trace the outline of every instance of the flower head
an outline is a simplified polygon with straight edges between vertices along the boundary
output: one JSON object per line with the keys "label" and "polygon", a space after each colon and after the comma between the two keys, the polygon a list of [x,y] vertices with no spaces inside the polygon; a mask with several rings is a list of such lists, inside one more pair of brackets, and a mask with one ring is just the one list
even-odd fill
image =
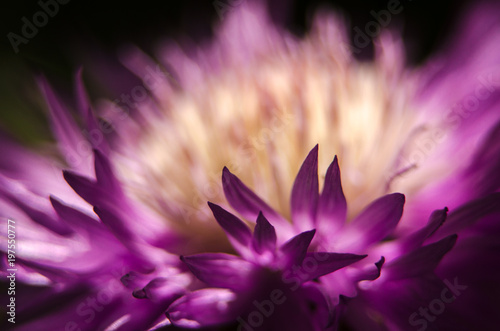
{"label": "flower head", "polygon": [[[139,76],[150,93],[125,105],[112,101],[90,102],[79,70],[76,78],[77,110],[74,114],[43,78],[38,79],[57,144],[58,158],[31,152],[1,136],[0,203],[3,218],[14,219],[19,226],[16,279],[20,282],[18,316],[30,316],[16,324],[19,330],[47,329],[130,330],[154,328],[246,326],[273,329],[313,329],[400,330],[424,327],[458,330],[495,328],[500,274],[498,249],[500,201],[499,150],[498,20],[489,6],[473,12],[454,51],[440,56],[421,69],[404,67],[402,42],[395,33],[385,32],[379,36],[374,61],[361,63],[345,52],[346,32],[336,16],[319,15],[309,36],[299,40],[273,24],[262,7],[250,2],[230,14],[211,46],[191,50],[189,57],[177,45],[167,45],[158,52],[159,64],[135,48],[120,56],[124,65]],[[6,228],[2,228],[3,274],[7,268]],[[222,207],[223,195],[240,218]],[[217,173],[224,167],[221,189]],[[172,77],[164,68],[172,68],[177,72]]]}
{"label": "flower head", "polygon": [[[222,178],[225,195],[233,208],[246,217],[258,216],[252,237],[251,231],[243,221],[219,206],[211,203],[209,205],[219,225],[224,229],[233,245],[241,257],[220,253],[207,253],[181,258],[195,276],[209,287],[188,294],[177,300],[169,307],[167,315],[174,324],[191,327],[208,326],[216,323],[221,325],[236,321],[271,330],[273,325],[288,325],[291,330],[298,322],[289,318],[280,320],[284,315],[278,314],[271,319],[255,319],[253,311],[257,306],[249,303],[260,302],[274,293],[280,293],[285,297],[291,297],[298,302],[287,301],[295,306],[304,305],[301,323],[309,329],[323,329],[338,325],[345,303],[340,298],[355,298],[360,290],[366,290],[368,294],[381,295],[373,289],[394,286],[400,280],[425,284],[439,262],[455,243],[457,235],[452,235],[424,247],[423,242],[443,224],[447,210],[434,212],[427,226],[407,237],[387,239],[393,234],[403,212],[404,196],[397,193],[387,195],[374,201],[350,222],[345,224],[347,204],[341,186],[340,172],[336,156],[327,171],[323,192],[319,194],[317,161],[318,151],[317,145],[309,154],[300,169],[292,189],[291,204],[293,223],[289,223],[224,167]],[[317,226],[319,230],[315,246],[334,251],[366,252],[370,255],[358,255],[350,253],[330,253],[310,250]],[[289,233],[299,232],[305,228],[309,229],[284,242],[284,236],[277,237],[275,228],[266,218],[263,211],[277,224],[278,232]],[[228,296],[224,309],[219,307],[219,301],[210,300],[217,291]],[[377,304],[389,320],[395,317],[384,309],[384,300],[378,300]],[[362,281],[375,281],[369,286],[359,286]],[[386,261],[381,280],[376,282]],[[381,252],[387,253],[388,258],[377,256]],[[309,298],[317,298],[312,306]],[[204,314],[199,314],[200,310],[207,312],[209,318]],[[286,305],[281,309],[294,310]]]}

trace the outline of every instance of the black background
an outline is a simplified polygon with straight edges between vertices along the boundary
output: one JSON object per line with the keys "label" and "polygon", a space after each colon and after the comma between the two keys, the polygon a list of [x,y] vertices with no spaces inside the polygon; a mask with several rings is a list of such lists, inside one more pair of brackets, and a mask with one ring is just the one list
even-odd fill
{"label": "black background", "polygon": [[[22,17],[27,17],[31,22],[33,14],[41,9],[37,1],[2,1],[1,20],[2,47],[0,54],[0,130],[16,134],[21,131],[39,130],[42,134],[44,129],[30,125],[28,119],[34,116],[35,120],[43,121],[43,116],[34,114],[30,108],[34,108],[28,96],[35,93],[33,75],[44,73],[55,85],[69,90],[74,72],[85,60],[89,60],[89,50],[96,49],[113,57],[119,48],[126,44],[134,44],[151,53],[160,41],[170,38],[187,38],[197,43],[213,36],[213,26],[221,22],[212,0],[166,1],[155,1],[145,0],[125,2],[119,1],[71,0],[68,4],[60,5],[59,12],[26,44],[21,44],[16,55],[6,35],[10,32],[21,34]],[[417,65],[442,46],[447,36],[452,35],[460,13],[466,11],[471,1],[459,0],[426,1],[422,0],[401,0],[404,10],[393,18],[389,27],[400,30],[404,38],[410,65]],[[348,29],[352,35],[352,28],[358,26],[363,30],[366,23],[373,20],[370,11],[386,9],[388,0],[382,1],[339,0],[335,1],[270,0],[268,6],[275,20],[297,35],[304,35],[310,26],[312,13],[318,8],[326,6],[344,14],[350,25]],[[360,58],[365,59],[371,57],[372,46],[364,48]],[[247,0],[219,0],[224,3],[251,1]]]}
{"label": "black background", "polygon": [[[2,31],[3,47],[2,58],[16,57],[21,61],[37,69],[52,70],[58,68],[66,69],[73,56],[74,48],[82,39],[98,42],[109,50],[113,50],[127,42],[131,42],[147,50],[156,42],[166,37],[187,36],[196,42],[211,36],[212,26],[220,21],[213,0],[159,1],[144,0],[125,2],[118,1],[70,0],[68,4],[60,5],[59,13],[49,21],[29,43],[20,45],[20,52],[15,54],[6,36],[8,32],[20,33],[22,25],[21,18],[25,15],[30,21],[33,14],[41,9],[37,1],[3,1],[2,6]],[[404,9],[391,24],[395,22],[405,22],[401,26],[405,39],[411,41],[415,52],[409,59],[413,62],[421,61],[442,41],[444,36],[449,33],[458,13],[465,8],[468,2],[464,0],[427,1],[423,0],[400,0]],[[269,0],[273,18],[284,23],[290,30],[299,35],[304,33],[309,26],[311,13],[321,6],[328,6],[344,13],[350,19],[351,27],[358,26],[362,28],[367,22],[373,20],[370,10],[378,11],[386,8],[388,0],[363,1],[359,0],[314,1],[296,0]],[[240,3],[253,0],[220,0],[219,3]]]}

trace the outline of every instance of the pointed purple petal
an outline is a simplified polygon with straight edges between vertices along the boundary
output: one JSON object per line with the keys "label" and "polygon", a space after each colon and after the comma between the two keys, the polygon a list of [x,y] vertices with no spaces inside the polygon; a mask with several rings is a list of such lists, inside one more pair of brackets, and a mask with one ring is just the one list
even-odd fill
{"label": "pointed purple petal", "polygon": [[181,276],[161,277],[157,277],[148,282],[148,284],[141,289],[133,290],[133,296],[139,299],[147,298],[157,302],[165,301],[166,299],[177,298],[184,294],[185,290],[182,284],[182,274]]}
{"label": "pointed purple petal", "polygon": [[99,206],[103,204],[105,200],[104,197],[106,196],[105,192],[98,187],[96,182],[89,178],[74,173],[70,171],[65,170],[63,173],[64,178],[71,188],[87,202],[94,206]]}
{"label": "pointed purple petal", "polygon": [[98,150],[94,150],[95,160],[95,172],[98,184],[109,193],[120,196],[122,195],[122,191],[120,185],[113,172],[112,167],[107,157],[103,153]]}
{"label": "pointed purple petal", "polygon": [[476,196],[482,196],[497,191],[500,186],[500,174],[499,170],[500,166],[500,122],[499,120],[483,140],[480,147],[472,158],[473,161],[467,169],[464,177],[472,181],[473,189]]}
{"label": "pointed purple petal", "polygon": [[260,212],[264,213],[269,220],[276,225],[282,223],[287,223],[282,217],[247,187],[238,177],[233,174],[224,166],[222,177],[222,181],[224,193],[227,200],[232,207],[245,218],[250,221],[256,220]]}
{"label": "pointed purple petal", "polygon": [[127,246],[129,246],[131,242],[135,240],[135,235],[128,229],[124,221],[117,215],[113,212],[106,209],[101,208],[97,207],[94,207],[94,210],[101,220],[119,240]]}
{"label": "pointed purple petal", "polygon": [[86,214],[78,210],[63,203],[56,198],[50,195],[50,201],[54,209],[59,216],[59,217],[72,226],[76,227],[79,229],[84,229],[90,232],[94,235],[99,234],[106,234],[107,230],[103,226],[103,224]]}
{"label": "pointed purple petal", "polygon": [[83,171],[86,170],[87,160],[90,155],[90,149],[87,142],[84,138],[75,122],[68,112],[63,107],[45,78],[40,78],[39,82],[42,92],[49,107],[51,123],[53,128],[54,133],[59,143],[59,147],[66,160],[72,167]]}
{"label": "pointed purple petal", "polygon": [[90,100],[89,100],[85,87],[83,83],[82,75],[83,69],[80,67],[77,71],[75,77],[75,92],[80,116],[85,117],[87,110],[91,108]]}
{"label": "pointed purple petal", "polygon": [[66,224],[61,222],[56,218],[52,217],[44,212],[40,210],[36,209],[32,207],[26,202],[16,197],[8,192],[0,192],[0,198],[3,194],[4,197],[14,205],[24,212],[30,219],[39,224],[43,226],[49,230],[59,235],[64,236],[69,236],[75,232]]}
{"label": "pointed purple petal", "polygon": [[402,244],[402,253],[408,252],[419,247],[423,244],[425,240],[438,230],[444,223],[447,217],[448,208],[445,208],[441,210],[437,210],[432,213],[429,219],[427,224],[421,229],[411,234],[406,238]]}
{"label": "pointed purple petal", "polygon": [[309,281],[330,273],[359,261],[368,255],[361,255],[341,253],[315,252],[313,253],[307,253],[302,264],[302,269],[304,277],[302,279],[303,282]]}
{"label": "pointed purple petal", "polygon": [[145,275],[141,273],[135,271],[131,271],[123,275],[120,279],[120,283],[121,281],[122,285],[129,289],[132,289],[144,286],[144,284],[149,279],[148,275]]}
{"label": "pointed purple petal", "polygon": [[356,282],[362,281],[364,280],[368,280],[372,281],[380,277],[382,266],[384,265],[385,261],[385,257],[382,256],[379,261],[374,264],[374,266],[372,265],[366,268],[359,270],[359,272],[354,275],[353,275],[352,279]]}
{"label": "pointed purple petal", "polygon": [[232,237],[241,244],[247,246],[250,244],[252,236],[251,231],[246,224],[242,222],[239,218],[235,216],[219,206],[210,202],[207,202],[215,218],[219,224],[224,230],[226,234]]}
{"label": "pointed purple petal", "polygon": [[250,280],[251,273],[254,269],[254,265],[251,263],[236,256],[222,253],[204,253],[206,254],[201,254],[183,257],[181,255],[181,260],[187,265],[192,273],[199,279],[204,282],[210,287],[216,287],[227,288],[238,291],[246,289]]}
{"label": "pointed purple petal", "polygon": [[399,193],[394,193],[382,197],[374,201],[359,214],[349,225],[346,229],[341,238],[343,248],[347,249],[352,247],[363,248],[372,243],[380,241],[392,233],[401,218],[405,201],[405,196]]}
{"label": "pointed purple petal", "polygon": [[346,200],[342,189],[340,171],[337,156],[335,156],[327,171],[323,190],[319,199],[317,214],[317,227],[323,231],[331,233],[342,226],[344,224],[346,216],[347,206]]}
{"label": "pointed purple petal", "polygon": [[303,163],[297,175],[292,189],[291,200],[291,210],[293,223],[299,226],[300,229],[310,229],[314,227],[315,217],[319,196],[318,167],[318,145],[316,145],[310,152]]}
{"label": "pointed purple petal", "polygon": [[453,233],[457,233],[466,227],[471,225],[489,214],[500,212],[500,193],[494,193],[485,197],[474,200],[463,205],[450,213],[445,224],[436,231],[432,238],[442,238]]}
{"label": "pointed purple petal", "polygon": [[259,213],[256,226],[254,230],[254,234],[252,242],[253,247],[257,253],[261,254],[265,251],[274,252],[276,248],[276,244],[277,238],[276,233],[274,228],[267,220],[262,213]]}
{"label": "pointed purple petal", "polygon": [[87,139],[93,148],[101,150],[105,155],[109,155],[109,148],[102,132],[99,127],[98,122],[92,111],[92,107],[85,88],[82,78],[82,68],[79,68],[75,76],[75,91],[76,97],[78,104],[78,109],[81,117],[86,120],[86,125],[87,131],[84,133]]}
{"label": "pointed purple petal", "polygon": [[236,295],[231,291],[227,289],[220,289],[208,288],[206,289],[198,290],[188,294],[173,302],[167,310],[166,315],[174,325],[181,327],[196,328],[221,324],[237,319],[238,313],[235,309]]}
{"label": "pointed purple petal", "polygon": [[87,136],[87,139],[94,149],[98,149],[105,155],[109,155],[109,147],[104,134],[100,128],[97,120],[91,108],[89,108],[86,112],[85,116],[87,124],[87,128],[88,132],[86,132]]}
{"label": "pointed purple petal", "polygon": [[131,224],[126,221],[126,215],[120,215],[120,210],[109,210],[106,208],[94,207],[94,212],[98,215],[102,222],[119,241],[129,250],[130,256],[127,262],[137,264],[138,271],[149,272],[156,267],[151,262],[147,255],[147,250],[138,243],[141,241],[136,232],[132,231],[128,225]]}
{"label": "pointed purple petal", "polygon": [[424,246],[398,258],[388,264],[384,269],[384,279],[389,280],[393,280],[409,278],[419,276],[434,270],[446,253],[452,249],[457,239],[457,235],[451,235],[435,243]]}
{"label": "pointed purple petal", "polygon": [[280,250],[282,254],[282,268],[285,269],[289,268],[293,266],[300,266],[306,255],[309,246],[315,234],[316,230],[311,230],[299,234],[288,241],[281,246]]}

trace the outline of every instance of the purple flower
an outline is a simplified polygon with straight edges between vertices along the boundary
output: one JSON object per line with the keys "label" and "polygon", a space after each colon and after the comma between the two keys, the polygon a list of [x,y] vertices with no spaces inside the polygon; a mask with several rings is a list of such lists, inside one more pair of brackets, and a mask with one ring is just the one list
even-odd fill
{"label": "purple flower", "polygon": [[[320,252],[308,253],[308,248],[315,233],[315,229],[300,233],[277,247],[277,237],[275,229],[260,211],[258,215],[253,235],[247,225],[238,218],[217,205],[209,203],[216,220],[225,231],[241,257],[222,253],[205,253],[181,258],[195,276],[210,287],[193,292],[175,301],[168,309],[167,315],[174,324],[181,326],[194,327],[218,325],[237,321],[243,325],[248,323],[253,327],[276,328],[280,326],[286,329],[295,328],[322,330],[329,322],[328,303],[312,280],[357,262],[367,256],[362,255]],[[298,282],[292,275],[303,269],[303,262],[313,259],[315,263],[314,267],[304,269]]]}
{"label": "purple flower", "polygon": [[[496,330],[500,274],[500,186],[499,43],[497,6],[485,4],[470,12],[450,48],[418,69],[405,67],[403,44],[394,31],[378,35],[373,62],[358,63],[350,54],[345,29],[337,16],[319,14],[308,36],[299,40],[271,22],[262,6],[248,2],[231,13],[217,32],[217,38],[207,47],[185,49],[175,44],[164,44],[158,51],[159,64],[134,47],[119,55],[121,62],[141,79],[139,84],[120,80],[118,85],[130,87],[128,92],[108,100],[91,100],[85,90],[80,70],[75,77],[76,106],[63,102],[42,77],[38,81],[49,110],[49,119],[57,144],[35,153],[2,136],[0,168],[0,217],[16,222],[17,330],[136,330],[161,328],[236,327],[241,329],[464,330]],[[3,277],[10,266],[7,248],[7,227],[1,229]],[[104,79],[116,82],[112,65],[98,68]],[[244,221],[223,208],[224,198]],[[223,166],[222,190],[217,175]],[[253,234],[247,224],[256,222]],[[317,175],[325,173],[324,182]]]}
{"label": "purple flower", "polygon": [[[102,144],[92,151],[95,175],[91,177],[83,176],[68,170],[62,172],[46,158],[32,154],[5,140],[2,146],[4,154],[9,157],[12,168],[3,169],[0,179],[2,184],[0,190],[2,213],[15,222],[15,262],[7,261],[7,251],[2,253],[2,276],[10,275],[9,269],[14,269],[17,286],[15,290],[17,303],[15,325],[17,330],[45,329],[50,330],[126,330],[147,328],[165,319],[162,315],[170,303],[185,292],[191,281],[191,277],[182,272],[177,256],[166,252],[176,241],[176,236],[160,219],[154,212],[128,198],[116,177],[108,158],[101,150],[106,150],[107,146]],[[58,101],[46,83],[41,82],[52,111],[60,113],[52,118],[56,123],[55,132],[64,148],[77,148],[71,141],[71,137],[80,134],[69,115],[61,109]],[[86,171],[83,163],[77,163],[79,170]],[[62,176],[69,186],[62,185]],[[78,195],[86,201],[79,200]]]}
{"label": "purple flower", "polygon": [[[250,220],[255,215],[257,220],[253,236],[244,222],[218,205],[208,203],[216,219],[241,257],[220,253],[207,253],[181,258],[195,276],[209,287],[188,294],[174,302],[169,308],[167,314],[173,323],[180,326],[195,327],[226,324],[237,321],[242,326],[271,330],[280,325],[288,329],[300,328],[321,330],[339,327],[339,322],[345,318],[344,312],[349,298],[366,297],[373,299],[373,305],[358,308],[357,314],[364,314],[371,310],[378,310],[388,322],[397,324],[402,315],[392,313],[391,301],[384,300],[386,288],[429,285],[430,279],[437,284],[440,280],[432,273],[442,258],[455,244],[457,236],[451,235],[430,244],[422,245],[443,223],[448,209],[435,212],[425,227],[404,238],[390,238],[403,214],[404,196],[398,193],[390,194],[374,201],[349,223],[345,223],[347,205],[342,189],[337,157],[327,170],[323,191],[319,195],[318,171],[317,167],[318,149],[317,145],[309,154],[300,169],[292,189],[291,204],[293,224],[287,222],[224,167],[222,179],[225,195],[233,208]],[[265,217],[264,213],[277,224],[278,233],[293,233],[314,228],[318,228],[318,236],[313,240],[316,230],[308,230],[283,243],[283,236],[277,236],[275,229]],[[311,251],[311,246],[332,251],[366,252],[370,255],[316,252]],[[284,313],[278,313],[278,304],[269,299],[274,293],[286,298],[287,304],[279,307]],[[289,314],[302,305],[299,321]],[[410,307],[418,298],[401,295]],[[372,327],[374,322],[365,322],[364,329]],[[424,290],[425,297],[435,293]],[[381,252],[386,253],[390,258],[380,257]],[[266,308],[262,310],[261,302],[266,302]],[[359,284],[368,280],[370,284]],[[399,287],[401,281],[407,282]]]}

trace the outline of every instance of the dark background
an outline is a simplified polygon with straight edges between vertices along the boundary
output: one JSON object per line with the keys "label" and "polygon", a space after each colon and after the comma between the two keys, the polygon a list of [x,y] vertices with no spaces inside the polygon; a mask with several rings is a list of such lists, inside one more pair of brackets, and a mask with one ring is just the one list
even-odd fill
{"label": "dark background", "polygon": [[[24,15],[31,21],[32,15],[41,9],[37,0],[32,1],[4,1],[1,6],[2,39],[3,43],[2,59],[14,55],[21,61],[37,69],[50,70],[67,69],[71,62],[73,46],[83,39],[99,42],[109,50],[113,50],[127,42],[134,43],[147,50],[156,42],[165,37],[187,36],[196,41],[211,37],[211,27],[220,21],[215,4],[239,4],[249,0],[205,0],[159,1],[144,0],[126,2],[118,1],[70,0],[66,5],[60,5],[59,13],[49,21],[29,43],[20,45],[20,52],[15,54],[6,36],[8,32],[19,33],[23,24],[21,19]],[[415,0],[400,0],[404,10],[394,17],[391,28],[400,21],[405,39],[416,43],[414,50],[418,53],[412,55],[410,61],[415,62],[420,61],[441,42],[443,37],[450,32],[450,26],[458,14],[468,2],[464,0],[445,0],[437,1]],[[366,22],[373,20],[370,10],[378,11],[387,8],[388,0],[363,1],[359,0],[315,0],[311,1],[299,0],[269,0],[269,6],[275,20],[283,22],[290,30],[299,35],[304,33],[309,27],[311,14],[319,7],[328,6],[341,12],[350,19],[351,27],[358,26],[363,29]]]}
{"label": "dark background", "polygon": [[[186,38],[198,42],[211,38],[214,24],[221,22],[213,0],[157,1],[143,0],[126,2],[118,1],[72,0],[59,7],[59,11],[28,43],[19,45],[19,52],[15,54],[7,38],[9,31],[21,35],[22,16],[32,21],[33,14],[42,9],[37,1],[2,1],[0,19],[2,39],[0,55],[0,129],[22,138],[33,133],[47,134],[47,130],[35,124],[45,121],[43,114],[34,110],[40,106],[30,99],[32,95],[37,95],[32,76],[43,73],[57,86],[70,91],[74,72],[95,49],[113,57],[122,45],[132,43],[151,53],[157,43],[167,38]],[[448,35],[452,34],[457,19],[472,1],[458,0],[427,1],[421,0],[400,0],[404,10],[393,18],[389,27],[402,31],[410,65],[415,65],[420,63],[442,45]],[[312,13],[318,8],[328,6],[344,14],[350,24],[349,32],[353,33],[352,27],[358,26],[363,30],[366,23],[373,20],[370,10],[378,11],[387,8],[388,0],[382,1],[339,0],[335,1],[271,0],[269,5],[273,18],[298,36],[305,34],[310,26]],[[359,56],[362,60],[371,57],[372,49],[370,45]],[[248,0],[219,0],[219,4],[238,4]]]}

